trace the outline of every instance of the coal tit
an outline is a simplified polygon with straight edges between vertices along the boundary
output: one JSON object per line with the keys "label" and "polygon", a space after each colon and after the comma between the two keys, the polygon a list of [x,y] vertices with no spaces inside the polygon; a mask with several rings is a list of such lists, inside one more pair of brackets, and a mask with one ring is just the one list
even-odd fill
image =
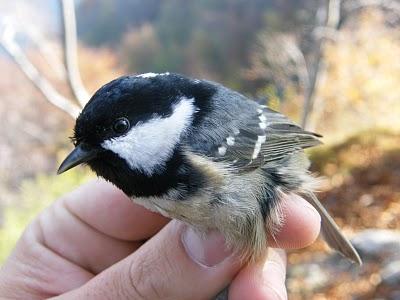
{"label": "coal tit", "polygon": [[149,209],[191,225],[200,232],[217,229],[223,234],[228,245],[246,260],[255,260],[265,255],[267,248],[267,236],[273,236],[282,224],[281,203],[284,194],[295,193],[304,196],[321,214],[323,234],[329,245],[353,261],[361,263],[360,257],[350,243],[340,232],[338,227],[313,193],[315,180],[308,171],[309,162],[302,150],[320,144],[319,135],[304,130],[279,113],[215,82],[188,78],[181,75],[169,73],[149,73],[135,76],[124,76],[114,80],[100,88],[86,105],[76,121],[73,137],[75,148],[61,164],[58,174],[84,162],[98,175],[113,183],[134,201]]}

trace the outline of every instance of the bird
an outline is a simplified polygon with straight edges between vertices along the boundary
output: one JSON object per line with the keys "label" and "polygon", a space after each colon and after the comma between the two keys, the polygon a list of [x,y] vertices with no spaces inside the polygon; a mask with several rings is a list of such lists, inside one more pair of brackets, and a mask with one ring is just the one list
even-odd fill
{"label": "bird", "polygon": [[254,261],[266,256],[269,238],[274,238],[283,223],[282,205],[286,195],[297,194],[309,201],[321,215],[321,231],[328,245],[352,261],[361,264],[360,256],[315,195],[319,180],[309,171],[310,162],[303,150],[321,144],[321,136],[303,129],[284,115],[218,83],[209,80],[190,78],[179,74],[166,72],[122,76],[106,84],[96,91],[77,118],[72,139],[75,147],[60,165],[58,175],[80,164],[86,164],[99,176],[115,185],[136,203],[169,218],[177,219],[189,225],[201,234],[216,229],[224,236],[227,246],[243,260]]}

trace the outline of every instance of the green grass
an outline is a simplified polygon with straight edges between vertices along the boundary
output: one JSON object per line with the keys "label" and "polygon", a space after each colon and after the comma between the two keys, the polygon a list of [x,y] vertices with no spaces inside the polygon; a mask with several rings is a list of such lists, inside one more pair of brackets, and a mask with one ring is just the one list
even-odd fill
{"label": "green grass", "polygon": [[340,173],[347,173],[354,169],[366,164],[372,159],[380,153],[396,152],[400,151],[400,133],[384,129],[372,129],[374,130],[363,131],[350,137],[344,141],[336,144],[324,145],[311,149],[308,151],[310,159],[312,162],[312,168],[316,171],[324,173],[324,168],[330,164],[335,165]]}

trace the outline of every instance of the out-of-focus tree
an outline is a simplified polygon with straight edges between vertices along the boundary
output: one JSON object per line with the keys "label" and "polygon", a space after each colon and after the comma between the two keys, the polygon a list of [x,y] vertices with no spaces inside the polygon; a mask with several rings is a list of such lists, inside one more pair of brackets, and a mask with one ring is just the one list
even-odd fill
{"label": "out-of-focus tree", "polygon": [[[63,70],[58,74],[62,76],[66,73],[65,79],[69,86],[74,97],[72,99],[62,95],[48,79],[32,62],[21,44],[18,40],[18,35],[22,35],[42,52],[42,56],[46,61],[47,55],[50,51],[45,52],[48,48],[43,45],[48,45],[48,42],[42,35],[37,32],[25,28],[10,17],[3,19],[0,28],[0,44],[19,67],[26,76],[36,87],[50,103],[62,110],[72,117],[76,117],[80,109],[90,97],[82,84],[77,59],[77,47],[76,24],[74,3],[73,0],[61,0],[60,5],[62,14],[64,43],[63,53],[64,55],[65,67],[58,63],[58,69]],[[53,55],[53,60],[58,60]],[[47,65],[51,66],[50,61]]]}
{"label": "out-of-focus tree", "polygon": [[154,27],[149,23],[147,23],[138,29],[132,30],[128,32],[124,35],[120,52],[120,56],[125,58],[124,61],[127,69],[139,72],[146,70],[150,65],[154,67],[150,70],[155,72],[164,71],[157,61],[157,54],[161,52],[160,42],[155,32]]}
{"label": "out-of-focus tree", "polygon": [[[120,51],[120,57],[123,65],[128,66],[130,71],[138,73],[152,71],[174,71],[217,80],[233,87],[252,94],[267,79],[251,80],[240,71],[250,65],[249,57],[258,33],[261,29],[267,27],[269,33],[282,32],[295,33],[296,37],[310,31],[315,26],[314,17],[317,8],[324,8],[323,1],[313,0],[296,1],[292,0],[279,1],[267,0],[226,0],[214,1],[210,0],[188,1],[179,0],[157,1],[132,1],[128,3],[120,0],[114,2],[81,0],[78,7],[78,29],[84,42],[97,45],[107,45]],[[318,13],[320,23],[325,21],[323,13]]]}
{"label": "out-of-focus tree", "polygon": [[245,73],[250,80],[261,82],[265,85],[272,84],[276,86],[279,93],[288,88],[295,88],[299,94],[303,95],[303,109],[301,120],[303,126],[313,129],[316,125],[308,123],[317,95],[317,91],[326,71],[326,66],[324,60],[324,53],[326,46],[335,43],[341,30],[364,9],[373,7],[383,12],[388,22],[397,25],[400,17],[400,5],[395,1],[373,1],[319,0],[314,7],[308,7],[304,15],[310,17],[303,19],[303,24],[299,23],[297,28],[293,27],[289,30],[281,29],[277,31],[269,28],[259,35],[258,44],[255,48],[250,68]]}
{"label": "out-of-focus tree", "polygon": [[120,42],[123,36],[130,28],[139,27],[145,23],[152,22],[156,17],[163,1],[161,0],[132,0],[128,1],[124,0],[116,0],[112,1],[106,0],[82,0],[77,3],[78,7],[77,12],[78,34],[89,46],[106,46],[114,48],[118,48]]}
{"label": "out-of-focus tree", "polygon": [[233,1],[229,0],[213,1],[207,0],[195,1],[171,0],[162,2],[159,9],[157,18],[140,27],[133,27],[124,37],[124,41],[121,52],[122,61],[134,72],[161,71],[166,70],[211,78],[224,82],[234,87],[243,88],[243,83],[239,69],[248,63],[248,55],[257,32],[263,25],[266,8],[271,7],[271,1],[254,0],[248,1],[241,0]]}
{"label": "out-of-focus tree", "polygon": [[89,93],[92,94],[101,86],[110,81],[126,73],[125,69],[120,66],[117,55],[113,51],[108,48],[90,48],[80,45],[78,49],[79,55],[78,59],[81,76],[85,86]]}
{"label": "out-of-focus tree", "polygon": [[320,132],[329,132],[329,138],[342,138],[357,131],[377,127],[392,129],[400,128],[400,62],[397,58],[400,52],[400,32],[398,27],[388,26],[385,14],[378,10],[370,10],[362,13],[355,24],[341,30],[334,43],[328,44],[324,52],[324,62],[326,71],[316,92],[317,98],[315,105],[315,111],[310,120]]}
{"label": "out-of-focus tree", "polygon": [[[266,31],[259,34],[258,42],[254,48],[254,53],[252,57],[251,66],[245,73],[249,79],[273,85],[277,87],[278,93],[282,94],[287,88],[296,89],[298,93],[303,95],[304,99],[302,125],[306,126],[309,111],[311,111],[314,96],[315,86],[317,85],[322,66],[321,61],[323,46],[326,36],[319,31],[325,31],[336,30],[339,22],[338,16],[340,9],[340,0],[319,0],[312,7],[310,1],[303,9],[302,18],[297,18],[297,23],[290,27],[282,28],[279,30],[272,30],[268,26]],[[272,25],[276,19],[272,17]]]}
{"label": "out-of-focus tree", "polygon": [[[0,188],[2,192],[0,204],[12,198],[11,194],[6,196],[6,190],[12,190],[21,179],[43,171],[54,171],[61,146],[67,145],[68,141],[65,137],[70,133],[70,129],[73,125],[73,119],[69,116],[79,113],[79,106],[89,99],[88,92],[78,101],[71,85],[67,71],[68,67],[63,61],[65,51],[59,35],[53,28],[51,33],[44,30],[48,24],[40,26],[36,23],[28,27],[24,23],[18,22],[19,18],[10,10],[7,17],[0,18],[0,43],[9,55],[0,54],[0,66],[4,76],[0,82],[1,101],[0,110],[0,134],[2,141],[0,148]],[[75,55],[72,60],[77,60],[76,55],[79,51],[79,71],[88,90],[92,92],[101,85],[125,72],[118,66],[117,56],[111,51],[102,48],[92,49],[82,46],[74,45],[72,50]],[[29,10],[29,2],[20,3],[24,17]],[[78,61],[74,62],[76,70],[78,66]]]}

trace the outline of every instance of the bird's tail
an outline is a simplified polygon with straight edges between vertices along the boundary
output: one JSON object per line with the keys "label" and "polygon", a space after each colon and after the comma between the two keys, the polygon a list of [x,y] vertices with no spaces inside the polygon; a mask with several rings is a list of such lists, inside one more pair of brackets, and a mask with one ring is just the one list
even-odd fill
{"label": "bird's tail", "polygon": [[325,240],[330,247],[338,251],[343,255],[359,265],[363,265],[360,256],[351,243],[341,232],[338,226],[333,219],[322,205],[313,192],[306,192],[305,197],[321,215],[321,230]]}

